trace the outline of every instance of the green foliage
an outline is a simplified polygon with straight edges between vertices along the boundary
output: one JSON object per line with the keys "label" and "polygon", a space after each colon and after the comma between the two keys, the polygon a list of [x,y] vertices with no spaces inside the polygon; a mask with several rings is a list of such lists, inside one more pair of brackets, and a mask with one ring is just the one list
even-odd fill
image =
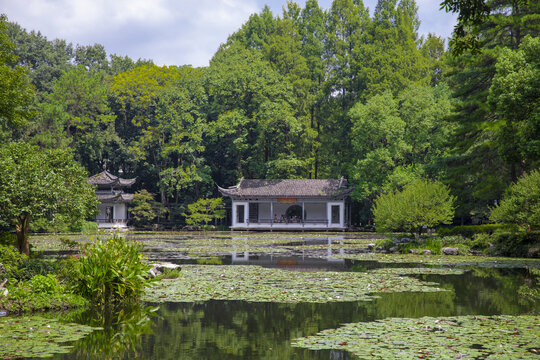
{"label": "green foliage", "polygon": [[502,230],[508,230],[508,225],[494,224],[485,224],[481,225],[465,225],[449,227],[442,227],[437,230],[438,235],[443,236],[454,236],[458,235],[463,237],[470,238],[477,234],[491,234],[497,231]]}
{"label": "green foliage", "polygon": [[433,227],[442,223],[450,223],[453,217],[454,211],[453,203],[455,198],[450,195],[448,187],[437,181],[422,180],[419,180],[406,186],[403,190],[380,195],[376,200],[373,210],[377,231],[390,231],[403,230],[420,235],[424,226],[429,227]]}
{"label": "green foliage", "polygon": [[139,191],[134,194],[133,201],[130,208],[130,212],[136,225],[138,226],[151,224],[157,218],[164,215],[166,213],[166,209],[158,202],[154,200],[154,195],[144,189]]}
{"label": "green foliage", "polygon": [[60,293],[60,286],[56,277],[52,274],[45,275],[47,276],[41,275],[36,275],[31,278],[28,283],[29,287],[33,292],[37,294],[41,294],[54,295]]}
{"label": "green foliage", "polygon": [[57,262],[51,260],[36,258],[29,258],[24,263],[19,266],[19,274],[18,279],[29,280],[38,275],[44,276],[48,275],[52,273],[56,273],[59,267]]}
{"label": "green foliage", "polygon": [[87,173],[81,166],[74,161],[72,153],[65,149],[43,150],[26,143],[19,142],[0,147],[0,213],[0,221],[15,226],[17,233],[19,251],[28,255],[30,251],[28,240],[28,226],[31,219],[45,219],[57,224],[80,221],[94,215],[97,210],[97,198],[93,188],[87,181]]}
{"label": "green foliage", "polygon": [[169,279],[175,279],[180,277],[181,276],[181,272],[180,269],[176,268],[174,269],[164,268],[163,272],[155,277],[156,280]]}
{"label": "green foliage", "polygon": [[11,245],[0,245],[0,262],[3,266],[3,271],[0,271],[0,281],[2,281],[6,278],[19,278],[19,267],[23,265],[28,258],[26,255],[19,253],[15,247]]}
{"label": "green foliage", "polygon": [[133,301],[138,299],[150,283],[147,272],[152,267],[143,258],[141,245],[136,242],[129,241],[122,237],[115,235],[106,241],[98,240],[85,248],[85,254],[79,260],[76,277],[74,281],[76,292],[95,304],[99,305]]}
{"label": "green foliage", "polygon": [[523,176],[514,184],[509,187],[499,205],[492,209],[490,219],[495,222],[511,223],[521,225],[530,228],[531,226],[535,227],[540,225],[540,171],[536,170]]}
{"label": "green foliage", "polygon": [[13,52],[14,46],[9,40],[8,33],[7,18],[4,14],[0,14],[0,84],[3,84],[0,88],[0,141],[10,140],[12,130],[23,125],[26,121],[30,114],[28,107],[31,101],[33,95],[33,87],[29,84],[29,80],[26,73],[26,69],[20,66],[12,66],[16,63],[17,57]]}
{"label": "green foliage", "polygon": [[222,198],[210,198],[206,199],[200,199],[196,202],[188,205],[188,213],[183,214],[186,218],[186,223],[189,225],[200,225],[202,224],[207,225],[214,220],[221,219],[225,216],[225,210],[223,206]]}

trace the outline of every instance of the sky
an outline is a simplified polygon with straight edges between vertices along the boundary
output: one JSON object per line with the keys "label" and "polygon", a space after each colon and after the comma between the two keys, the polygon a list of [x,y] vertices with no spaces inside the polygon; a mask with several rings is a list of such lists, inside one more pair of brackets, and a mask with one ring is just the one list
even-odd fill
{"label": "sky", "polygon": [[[92,45],[97,43],[103,45],[107,53],[122,56],[126,55],[133,59],[152,59],[156,65],[177,65],[208,66],[209,61],[222,43],[248,20],[251,14],[260,12],[266,4],[270,7],[273,13],[281,15],[287,0],[0,0],[0,12],[7,15],[9,21],[15,22],[28,31],[34,30],[39,31],[50,40],[60,38],[77,45]],[[451,34],[455,21],[455,15],[439,10],[440,0],[416,0],[419,8],[419,16],[421,21],[420,34],[434,33],[447,39]],[[377,0],[364,0],[364,4],[373,13]],[[320,8],[329,9],[333,0],[319,0]],[[296,0],[300,6],[304,8],[305,0]]]}

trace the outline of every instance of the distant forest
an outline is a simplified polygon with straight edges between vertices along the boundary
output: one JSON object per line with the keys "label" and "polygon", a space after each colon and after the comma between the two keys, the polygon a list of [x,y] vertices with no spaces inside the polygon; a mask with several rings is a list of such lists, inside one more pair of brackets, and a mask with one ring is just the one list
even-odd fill
{"label": "distant forest", "polygon": [[[0,141],[25,141],[46,148],[72,148],[76,159],[92,175],[106,169],[125,178],[138,177],[133,191],[147,189],[168,211],[169,221],[183,222],[182,214],[196,199],[219,196],[216,186],[234,186],[240,178],[281,179],[346,177],[353,188],[353,224],[367,224],[372,217],[370,210],[378,194],[399,189],[419,178],[435,179],[447,184],[457,199],[455,224],[485,223],[490,209],[500,200],[508,186],[540,165],[540,22],[539,17],[540,1],[488,0],[488,15],[446,43],[438,34],[418,35],[420,21],[415,0],[380,0],[371,15],[360,0],[334,0],[330,9],[321,9],[316,0],[307,0],[304,8],[290,1],[279,16],[272,13],[268,7],[253,15],[218,48],[208,67],[156,66],[150,58],[137,60],[107,53],[102,45],[73,45],[61,39],[49,40],[39,32],[26,30],[4,17],[0,31],[13,45],[14,58],[1,59],[14,69],[22,69],[26,80],[13,91],[26,104],[10,117],[0,116]],[[463,42],[474,37],[476,47],[463,49]]]}

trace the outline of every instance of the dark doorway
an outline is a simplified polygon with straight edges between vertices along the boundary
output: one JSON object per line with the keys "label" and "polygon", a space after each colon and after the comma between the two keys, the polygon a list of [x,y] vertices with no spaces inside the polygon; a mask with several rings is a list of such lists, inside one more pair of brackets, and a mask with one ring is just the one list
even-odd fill
{"label": "dark doorway", "polygon": [[244,212],[245,206],[243,205],[237,205],[237,223],[244,223],[245,216]]}
{"label": "dark doorway", "polygon": [[287,219],[293,219],[302,220],[302,207],[298,205],[292,205],[286,210],[286,214]]}
{"label": "dark doorway", "polygon": [[336,224],[340,224],[340,206],[338,205],[332,205],[331,208],[331,223]]}

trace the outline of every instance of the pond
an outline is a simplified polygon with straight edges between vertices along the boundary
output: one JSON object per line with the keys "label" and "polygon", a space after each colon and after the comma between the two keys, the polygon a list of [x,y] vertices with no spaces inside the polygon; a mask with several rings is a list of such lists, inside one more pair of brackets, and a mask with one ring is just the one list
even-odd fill
{"label": "pond", "polygon": [[[55,315],[62,320],[102,328],[73,343],[68,353],[54,355],[55,359],[123,358],[158,359],[354,359],[367,357],[365,346],[360,350],[352,346],[350,330],[347,340],[339,336],[335,339],[307,338],[327,329],[332,331],[331,337],[346,323],[361,323],[360,327],[372,329],[376,325],[392,326],[398,319],[409,320],[427,330],[429,318],[437,318],[437,323],[458,317],[457,323],[467,323],[468,319],[493,322],[493,315],[507,315],[506,325],[516,319],[531,322],[531,318],[518,318],[517,315],[539,315],[540,305],[537,297],[527,297],[527,289],[537,290],[539,261],[518,262],[499,259],[439,259],[433,256],[429,259],[413,257],[396,260],[381,257],[380,261],[367,251],[368,244],[375,242],[378,237],[368,234],[192,234],[128,234],[144,244],[147,256],[154,261],[168,261],[182,265],[182,278],[166,282],[152,291],[145,305],[152,308],[134,308],[97,313],[93,311],[78,311]],[[537,344],[529,346],[530,338],[516,340],[521,347],[516,358],[538,359],[540,328],[538,321],[533,319],[531,324],[513,326],[526,326],[525,334],[532,335]],[[35,241],[43,250],[68,251],[54,238],[42,238]],[[399,346],[394,349],[370,348],[369,358],[385,358],[404,350]],[[414,353],[420,358],[453,358],[455,354],[431,356],[422,348]],[[473,343],[465,346],[482,349],[484,345]],[[477,357],[473,350],[469,358],[484,358],[485,353]],[[405,352],[395,358],[411,358]],[[445,335],[450,340],[455,336]]]}

